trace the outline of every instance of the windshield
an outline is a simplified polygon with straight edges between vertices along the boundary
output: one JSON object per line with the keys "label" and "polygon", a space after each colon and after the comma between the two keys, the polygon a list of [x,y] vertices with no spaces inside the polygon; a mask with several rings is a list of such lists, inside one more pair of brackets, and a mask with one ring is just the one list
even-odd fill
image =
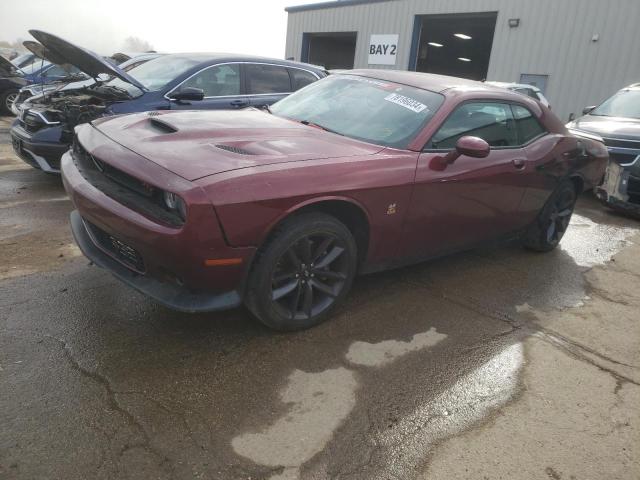
{"label": "windshield", "polygon": [[270,108],[273,114],[304,123],[308,122],[342,135],[380,145],[405,148],[428,120],[432,117],[445,99],[442,95],[432,92],[391,82],[353,75],[333,75],[306,87],[278,102]]}
{"label": "windshield", "polygon": [[602,116],[623,117],[640,119],[640,90],[637,90],[622,90],[611,97],[591,112],[590,115]]}
{"label": "windshield", "polygon": [[[169,83],[181,75],[188,70],[202,62],[198,60],[190,58],[171,55],[173,56],[163,56],[146,62],[131,69],[127,73],[138,81],[150,91],[157,91],[162,89]],[[139,96],[143,93],[136,87],[116,77],[105,84],[107,85],[126,90],[133,97]]]}
{"label": "windshield", "polygon": [[20,69],[26,74],[32,74],[37,72],[41,70],[41,69],[51,64],[47,61],[43,61],[42,59],[36,59],[34,62]]}

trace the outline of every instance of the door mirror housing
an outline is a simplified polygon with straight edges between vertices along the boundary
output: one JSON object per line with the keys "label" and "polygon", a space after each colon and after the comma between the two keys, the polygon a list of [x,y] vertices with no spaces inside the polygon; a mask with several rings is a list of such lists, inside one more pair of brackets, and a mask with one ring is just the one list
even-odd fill
{"label": "door mirror housing", "polygon": [[595,106],[587,106],[582,110],[582,114],[585,115],[589,114],[592,111],[597,107]]}
{"label": "door mirror housing", "polygon": [[430,168],[434,170],[441,171],[445,169],[449,165],[453,163],[462,155],[474,158],[484,158],[488,156],[490,152],[490,146],[486,141],[478,137],[470,136],[464,136],[457,141],[455,148],[443,156],[437,156],[432,159],[430,163]]}
{"label": "door mirror housing", "polygon": [[204,96],[204,91],[201,89],[193,87],[186,87],[180,90],[172,92],[170,96],[171,100],[182,101],[198,101],[203,100]]}
{"label": "door mirror housing", "polygon": [[456,158],[463,155],[474,158],[486,158],[490,152],[490,146],[486,141],[478,137],[470,136],[464,136],[459,139],[456,144],[455,151],[457,154]]}

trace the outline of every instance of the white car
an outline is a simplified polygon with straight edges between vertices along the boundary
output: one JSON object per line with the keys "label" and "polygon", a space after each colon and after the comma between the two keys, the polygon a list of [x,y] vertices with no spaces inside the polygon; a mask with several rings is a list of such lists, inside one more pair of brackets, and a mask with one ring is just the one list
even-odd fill
{"label": "white car", "polygon": [[515,83],[501,82],[492,81],[488,81],[484,83],[508,89],[525,95],[537,100],[548,108],[552,108],[550,104],[539,88],[532,85]]}

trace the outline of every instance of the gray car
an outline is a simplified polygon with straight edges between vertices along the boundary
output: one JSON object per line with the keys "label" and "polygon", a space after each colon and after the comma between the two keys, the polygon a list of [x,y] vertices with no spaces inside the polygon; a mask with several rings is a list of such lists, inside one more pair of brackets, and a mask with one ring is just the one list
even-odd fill
{"label": "gray car", "polygon": [[597,196],[605,205],[618,210],[640,215],[640,83],[635,83],[619,91],[598,106],[586,107],[583,111],[583,116],[569,123],[566,127],[578,134],[594,135],[602,138],[609,152],[610,160],[603,182],[595,191]]}

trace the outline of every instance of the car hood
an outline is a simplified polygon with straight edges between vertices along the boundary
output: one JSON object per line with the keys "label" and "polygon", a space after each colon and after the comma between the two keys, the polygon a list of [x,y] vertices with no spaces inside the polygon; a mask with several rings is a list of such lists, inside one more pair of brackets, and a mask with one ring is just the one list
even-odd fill
{"label": "car hood", "polygon": [[22,45],[31,52],[37,57],[44,60],[62,67],[66,70],[70,70],[71,66],[66,60],[45,47],[38,42],[30,41],[24,41]]}
{"label": "car hood", "polygon": [[188,180],[193,180],[214,174],[237,169],[278,163],[374,154],[385,148],[362,142],[308,126],[255,109],[237,111],[203,111],[151,112],[94,120],[92,125],[114,141]]}
{"label": "car hood", "polygon": [[586,115],[579,118],[570,124],[570,128],[596,134],[602,137],[631,140],[640,140],[640,119],[636,119],[621,117],[611,117],[591,115]]}
{"label": "car hood", "polygon": [[41,43],[49,53],[55,55],[56,59],[74,66],[91,77],[96,78],[101,74],[105,74],[117,77],[145,91],[147,89],[134,78],[119,68],[115,65],[111,64],[98,55],[90,51],[72,44],[52,34],[38,30],[29,30],[29,33]]}
{"label": "car hood", "polygon": [[22,73],[21,69],[17,67],[7,59],[0,54],[0,77],[10,77],[15,76]]}

